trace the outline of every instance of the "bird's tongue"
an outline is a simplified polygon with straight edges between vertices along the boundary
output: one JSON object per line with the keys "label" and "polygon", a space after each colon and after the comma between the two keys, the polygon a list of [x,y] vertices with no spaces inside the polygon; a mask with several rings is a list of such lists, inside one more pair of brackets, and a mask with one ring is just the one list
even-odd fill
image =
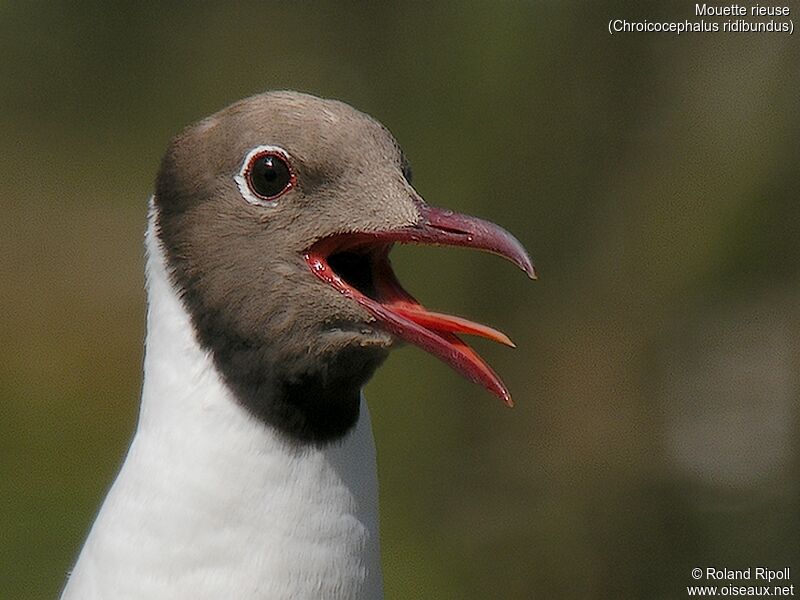
{"label": "bird's tongue", "polygon": [[429,311],[419,304],[414,305],[402,303],[392,305],[392,309],[400,315],[428,329],[444,333],[459,333],[479,336],[502,344],[511,347],[516,347],[507,335],[486,325],[470,321],[461,317]]}
{"label": "bird's tongue", "polygon": [[364,298],[361,303],[380,319],[385,327],[399,337],[422,348],[438,357],[473,382],[480,384],[499,397],[508,405],[512,405],[510,394],[500,378],[478,354],[455,334],[467,334],[480,336],[514,348],[513,342],[503,333],[490,327],[461,317],[430,311],[423,306],[406,291],[397,280],[390,266],[387,247],[383,255],[376,260],[375,286],[379,300]]}

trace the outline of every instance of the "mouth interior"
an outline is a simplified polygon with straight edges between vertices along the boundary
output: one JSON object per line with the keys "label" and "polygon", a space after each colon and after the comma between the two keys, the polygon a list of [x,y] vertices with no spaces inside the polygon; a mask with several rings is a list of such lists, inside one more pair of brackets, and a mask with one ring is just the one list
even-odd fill
{"label": "mouth interior", "polygon": [[351,287],[373,300],[378,300],[378,293],[375,280],[372,255],[369,253],[345,250],[331,254],[327,259],[328,264],[335,274]]}

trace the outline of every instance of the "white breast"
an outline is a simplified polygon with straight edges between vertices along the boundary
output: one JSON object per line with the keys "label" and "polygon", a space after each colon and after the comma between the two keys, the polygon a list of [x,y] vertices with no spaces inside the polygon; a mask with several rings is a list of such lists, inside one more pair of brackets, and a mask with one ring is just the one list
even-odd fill
{"label": "white breast", "polygon": [[290,443],[248,413],[237,403],[219,376],[210,357],[197,344],[188,318],[167,276],[151,213],[148,235],[148,327],[140,420],[128,456],[99,514],[63,594],[62,600],[293,599],[382,599],[379,556],[375,452],[366,404],[362,401],[360,423],[340,442],[320,448]]}

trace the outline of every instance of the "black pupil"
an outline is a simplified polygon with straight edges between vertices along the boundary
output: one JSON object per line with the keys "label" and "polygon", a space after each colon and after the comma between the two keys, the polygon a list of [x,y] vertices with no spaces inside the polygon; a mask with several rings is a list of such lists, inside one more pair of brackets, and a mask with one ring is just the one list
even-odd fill
{"label": "black pupil", "polygon": [[254,192],[258,195],[264,198],[271,198],[277,196],[287,188],[291,181],[291,174],[287,164],[281,157],[273,155],[264,155],[256,159],[253,163],[249,174],[250,184]]}

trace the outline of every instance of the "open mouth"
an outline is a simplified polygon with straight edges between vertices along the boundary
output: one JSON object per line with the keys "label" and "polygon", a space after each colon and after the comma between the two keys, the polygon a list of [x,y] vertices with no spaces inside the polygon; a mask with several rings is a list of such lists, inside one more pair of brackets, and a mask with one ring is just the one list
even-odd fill
{"label": "open mouth", "polygon": [[499,255],[513,262],[532,278],[536,278],[535,270],[523,247],[511,234],[490,222],[421,204],[419,208],[420,220],[416,225],[381,232],[340,234],[317,241],[304,255],[306,262],[316,275],[343,294],[357,302],[372,314],[381,326],[394,335],[421,347],[439,358],[470,380],[483,386],[511,406],[511,396],[501,379],[473,349],[456,334],[477,335],[508,346],[515,346],[506,335],[490,327],[459,317],[428,311],[400,285],[391,267],[389,253],[394,243],[406,243],[471,247]]}

